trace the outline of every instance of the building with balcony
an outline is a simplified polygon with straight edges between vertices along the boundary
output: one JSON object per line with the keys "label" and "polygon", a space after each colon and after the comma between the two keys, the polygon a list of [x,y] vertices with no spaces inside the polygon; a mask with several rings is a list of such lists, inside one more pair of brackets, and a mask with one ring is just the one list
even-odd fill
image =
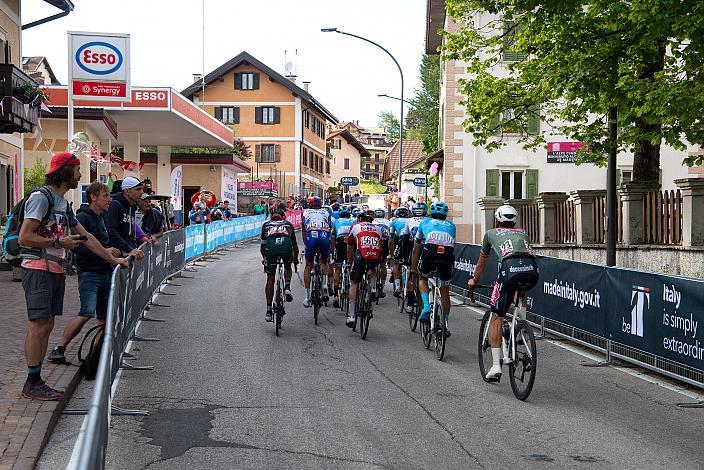
{"label": "building with balcony", "polygon": [[[338,129],[328,133],[328,145],[329,151],[332,157],[332,162],[330,180],[331,178],[330,186],[338,186],[343,177],[352,177],[361,178],[361,160],[370,157],[369,151],[346,129]],[[346,191],[353,192],[357,191],[359,186],[346,186],[342,189]]]}
{"label": "building with balcony", "polygon": [[45,56],[32,56],[28,57],[22,57],[22,70],[36,82],[42,85],[59,85],[60,83],[57,78],[47,60]]}
{"label": "building with balcony", "polygon": [[360,142],[369,153],[369,156],[363,156],[360,163],[361,179],[382,181],[383,176],[388,154],[394,143],[388,140],[387,132],[382,128],[361,127],[358,122],[344,122],[337,126],[340,129],[345,129]]}

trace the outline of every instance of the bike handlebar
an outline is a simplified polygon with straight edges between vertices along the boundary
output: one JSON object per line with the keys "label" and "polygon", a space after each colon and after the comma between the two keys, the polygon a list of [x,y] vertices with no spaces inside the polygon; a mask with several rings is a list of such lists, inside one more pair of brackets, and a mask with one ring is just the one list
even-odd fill
{"label": "bike handlebar", "polygon": [[468,290],[468,294],[472,303],[476,303],[475,295],[474,294],[474,290],[477,288],[485,288],[489,289],[493,287],[489,285],[485,285],[477,284],[476,285],[470,286]]}

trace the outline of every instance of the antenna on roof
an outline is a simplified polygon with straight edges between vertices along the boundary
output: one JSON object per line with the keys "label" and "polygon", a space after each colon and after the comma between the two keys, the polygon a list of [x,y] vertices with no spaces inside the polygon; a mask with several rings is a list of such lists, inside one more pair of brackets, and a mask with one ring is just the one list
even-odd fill
{"label": "antenna on roof", "polygon": [[[285,77],[295,83],[296,79],[296,66],[294,61],[289,61],[287,57],[287,52],[285,49]],[[296,57],[297,55],[297,49],[296,51]]]}

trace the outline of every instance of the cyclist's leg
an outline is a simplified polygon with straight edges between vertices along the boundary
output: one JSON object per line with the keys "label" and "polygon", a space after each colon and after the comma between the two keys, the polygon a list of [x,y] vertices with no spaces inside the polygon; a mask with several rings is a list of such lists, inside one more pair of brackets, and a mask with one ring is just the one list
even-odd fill
{"label": "cyclist's leg", "polygon": [[277,269],[276,258],[268,254],[267,255],[267,261],[264,270],[267,275],[267,278],[265,287],[266,309],[266,313],[265,317],[266,321],[272,321],[272,310],[274,291],[275,274]]}
{"label": "cyclist's leg", "polygon": [[316,238],[311,237],[310,233],[307,231],[307,237],[305,241],[305,259],[306,263],[304,271],[304,286],[306,290],[306,296],[303,303],[305,307],[310,307],[311,289],[311,275],[314,263],[315,254],[316,250],[315,245]]}
{"label": "cyclist's leg", "polygon": [[292,277],[293,272],[292,271],[293,253],[292,252],[283,258],[284,264],[284,285],[285,283],[284,292],[286,298],[286,302],[293,302],[293,297],[291,291],[290,285]]}
{"label": "cyclist's leg", "polygon": [[330,234],[327,232],[321,232],[326,235],[321,238],[322,241],[319,245],[321,260],[321,271],[323,275],[322,283],[324,291],[324,298],[327,298],[332,288],[332,278],[330,275],[330,265],[329,261],[330,255],[330,242],[329,238]]}
{"label": "cyclist's leg", "polygon": [[423,304],[423,308],[419,320],[427,322],[432,309],[429,298],[429,294],[430,290],[428,282],[428,278],[432,275],[435,267],[435,252],[432,250],[433,246],[422,245],[418,263],[419,289]]}
{"label": "cyclist's leg", "polygon": [[501,326],[507,311],[510,304],[510,300],[513,295],[510,288],[509,282],[510,278],[507,275],[507,269],[503,268],[503,263],[499,270],[499,274],[493,288],[490,301],[492,314],[489,330],[489,341],[491,348],[493,365],[487,374],[487,379],[495,379],[501,376],[502,371],[501,366],[502,353],[501,334]]}
{"label": "cyclist's leg", "polygon": [[359,253],[356,253],[352,265],[350,272],[350,286],[348,294],[349,304],[349,313],[347,319],[347,326],[354,326],[355,310],[357,299],[357,286],[361,280],[365,269],[366,269],[366,263]]}
{"label": "cyclist's leg", "polygon": [[435,266],[436,266],[440,283],[440,289],[442,304],[446,322],[451,308],[450,293],[450,280],[451,282],[454,266],[454,249],[446,247],[444,254],[437,258]]}

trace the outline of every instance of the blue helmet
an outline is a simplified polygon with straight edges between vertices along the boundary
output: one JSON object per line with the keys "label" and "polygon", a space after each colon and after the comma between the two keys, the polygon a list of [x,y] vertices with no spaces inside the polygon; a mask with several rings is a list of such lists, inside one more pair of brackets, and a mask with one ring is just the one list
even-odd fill
{"label": "blue helmet", "polygon": [[408,208],[403,206],[396,209],[394,213],[396,217],[402,218],[406,218],[410,217],[410,212]]}
{"label": "blue helmet", "polygon": [[386,211],[382,208],[378,208],[374,210],[374,216],[377,218],[385,218],[386,216]]}
{"label": "blue helmet", "polygon": [[443,218],[447,216],[449,209],[446,203],[440,201],[436,201],[438,202],[433,202],[430,206],[430,216],[437,216]]}
{"label": "blue helmet", "polygon": [[342,205],[339,209],[339,215],[344,218],[345,217],[349,217],[351,213],[351,210],[349,206],[347,205]]}
{"label": "blue helmet", "polygon": [[422,203],[418,203],[414,204],[411,210],[414,216],[419,217],[426,216],[427,212],[427,208],[426,204],[421,202]]}
{"label": "blue helmet", "polygon": [[363,211],[360,208],[354,207],[351,212],[352,216],[356,217]]}

